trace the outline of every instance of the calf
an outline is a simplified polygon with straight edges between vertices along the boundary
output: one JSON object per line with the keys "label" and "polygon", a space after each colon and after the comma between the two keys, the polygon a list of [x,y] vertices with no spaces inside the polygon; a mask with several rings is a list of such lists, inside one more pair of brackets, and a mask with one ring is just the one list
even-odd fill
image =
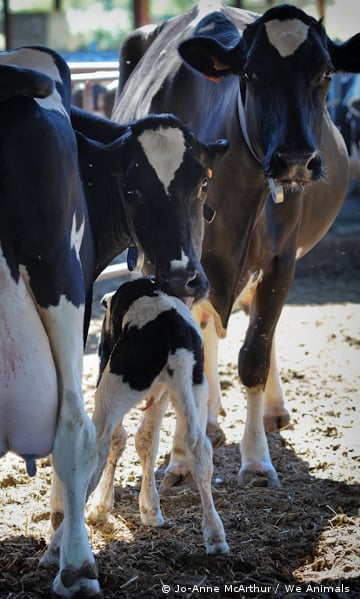
{"label": "calf", "polygon": [[[128,410],[143,399],[149,398],[144,420],[136,434],[136,448],[144,471],[139,499],[141,520],[144,525],[160,526],[164,523],[154,476],[154,468],[158,445],[160,424],[168,401],[168,391],[177,416],[177,434],[185,452],[186,460],[191,473],[199,488],[203,509],[203,532],[207,554],[228,552],[223,525],[215,509],[211,492],[212,462],[212,452],[211,445],[205,434],[206,418],[199,420],[198,413],[205,414],[208,395],[207,385],[203,370],[203,350],[201,334],[185,304],[180,299],[163,293],[153,278],[140,278],[124,284],[114,293],[104,297],[107,312],[104,319],[99,347],[100,367],[98,385],[95,396],[95,411],[93,419],[98,435],[100,460],[97,472],[99,476],[112,439],[110,456],[92,501],[91,517],[93,521],[103,517],[112,506],[114,469],[124,446],[124,432],[121,425],[122,418]],[[181,470],[182,464],[173,464],[172,468]]]}

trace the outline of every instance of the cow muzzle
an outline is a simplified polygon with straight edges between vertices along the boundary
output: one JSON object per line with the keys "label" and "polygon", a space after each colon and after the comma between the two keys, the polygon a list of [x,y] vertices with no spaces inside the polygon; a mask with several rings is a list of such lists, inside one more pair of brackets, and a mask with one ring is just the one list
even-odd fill
{"label": "cow muzzle", "polygon": [[167,277],[157,277],[160,287],[167,293],[183,299],[190,298],[194,301],[198,301],[204,298],[208,294],[209,288],[209,282],[202,268],[201,267],[188,270],[176,270],[169,273]]}
{"label": "cow muzzle", "polygon": [[276,151],[272,155],[268,165],[265,169],[265,176],[270,177],[283,185],[292,187],[299,185],[303,186],[322,178],[324,174],[323,169],[323,162],[319,152],[316,150],[311,152],[298,152]]}

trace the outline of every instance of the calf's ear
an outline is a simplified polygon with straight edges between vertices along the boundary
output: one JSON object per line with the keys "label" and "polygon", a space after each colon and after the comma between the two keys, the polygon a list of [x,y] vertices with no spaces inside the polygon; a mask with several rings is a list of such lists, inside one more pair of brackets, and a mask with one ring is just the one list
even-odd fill
{"label": "calf's ear", "polygon": [[230,73],[239,71],[239,47],[241,40],[238,30],[230,20],[219,12],[215,12],[207,16],[199,22],[192,37],[182,42],[179,46],[178,50],[183,60],[193,68],[203,74],[208,78],[217,80],[222,76]]}
{"label": "calf's ear", "polygon": [[351,72],[356,73],[360,73],[360,33],[357,33],[346,41],[341,44],[337,44],[328,37],[328,49],[335,70]]}

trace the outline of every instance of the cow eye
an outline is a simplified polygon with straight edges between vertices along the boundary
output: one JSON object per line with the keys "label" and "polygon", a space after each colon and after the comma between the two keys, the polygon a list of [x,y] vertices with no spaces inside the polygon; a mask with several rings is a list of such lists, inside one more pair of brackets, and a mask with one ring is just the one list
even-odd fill
{"label": "cow eye", "polygon": [[329,68],[323,74],[323,79],[330,81],[332,80],[333,70]]}
{"label": "cow eye", "polygon": [[256,74],[253,72],[249,70],[244,70],[242,73],[242,75],[243,79],[247,82],[252,82],[256,80]]}

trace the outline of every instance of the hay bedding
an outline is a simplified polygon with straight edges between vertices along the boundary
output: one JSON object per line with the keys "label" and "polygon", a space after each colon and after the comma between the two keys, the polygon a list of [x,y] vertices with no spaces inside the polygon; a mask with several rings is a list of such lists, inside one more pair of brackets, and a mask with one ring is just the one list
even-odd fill
{"label": "hay bedding", "polygon": [[[222,422],[228,441],[214,453],[213,495],[216,505],[223,519],[231,551],[229,555],[212,558],[207,557],[202,544],[201,507],[197,491],[189,484],[174,490],[161,501],[167,524],[161,529],[144,528],[140,523],[137,505],[140,471],[131,433],[122,463],[117,472],[115,509],[107,525],[89,527],[89,534],[100,571],[101,585],[107,598],[209,597],[320,598],[360,598],[359,497],[359,354],[360,350],[359,269],[359,244],[353,240],[329,236],[299,264],[296,281],[279,326],[278,344],[281,371],[293,426],[269,437],[272,458],[283,485],[277,490],[260,487],[242,489],[236,484],[239,461],[238,441],[243,430],[245,404],[237,376],[236,367],[239,332],[243,334],[247,321],[241,313],[233,315],[228,338],[221,343],[221,377],[227,415]],[[48,459],[39,464],[36,479],[28,479],[21,461],[9,455],[0,462],[0,597],[9,599],[48,598],[55,569],[48,571],[38,567],[38,561],[48,541],[49,495],[51,469]],[[87,405],[90,411],[97,367],[96,338],[101,320],[98,301],[109,282],[96,286],[94,313],[85,360],[84,386]],[[164,421],[159,458],[160,470],[170,446],[174,422],[170,411]],[[128,433],[135,431],[140,414],[137,408],[127,418]],[[170,586],[170,593],[162,593],[162,584]]]}

